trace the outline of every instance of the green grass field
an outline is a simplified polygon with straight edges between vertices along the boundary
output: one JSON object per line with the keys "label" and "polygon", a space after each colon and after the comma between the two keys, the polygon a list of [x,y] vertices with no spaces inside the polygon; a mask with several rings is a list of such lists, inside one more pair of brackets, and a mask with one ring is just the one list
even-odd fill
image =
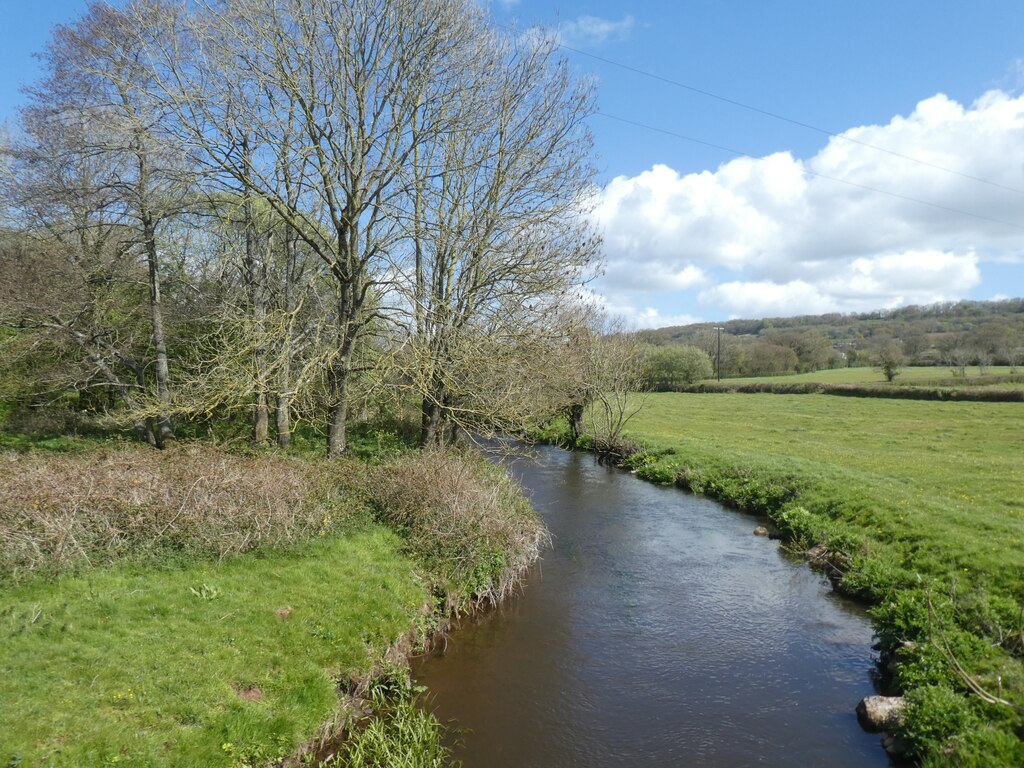
{"label": "green grass field", "polygon": [[[810,395],[661,393],[643,396],[643,406],[626,428],[627,436],[647,449],[630,461],[642,477],[674,482],[767,515],[799,548],[821,543],[844,572],[843,589],[871,601],[882,649],[900,661],[894,684],[914,703],[901,735],[926,765],[1016,766],[1024,763],[1024,744],[1015,733],[1024,725],[1024,452],[1024,406],[1018,403],[934,402]],[[994,698],[1007,698],[1011,704],[987,703],[971,686],[977,685]]]}
{"label": "green grass field", "polygon": [[1024,409],[1017,403],[924,402],[814,395],[690,394],[663,393],[647,395],[643,409],[630,421],[626,432],[657,449],[674,448],[694,457],[768,466],[787,474],[795,471],[819,478],[834,478],[860,495],[867,493],[875,500],[859,520],[885,539],[906,539],[928,544],[936,566],[978,568],[994,581],[1020,583],[1013,570],[1024,567]]}
{"label": "green grass field", "polygon": [[261,766],[289,756],[337,710],[337,681],[368,669],[374,658],[410,627],[427,597],[407,558],[399,553],[399,537],[371,526],[362,532],[313,544],[298,552],[242,555],[222,562],[197,563],[168,569],[100,568],[79,576],[32,583],[5,592],[0,599],[0,763],[6,765],[96,766],[118,764],[149,766]]}
{"label": "green grass field", "polygon": [[[794,382],[841,384],[884,383],[885,378],[879,369],[868,367],[829,369],[806,373],[776,376],[730,378],[726,380],[731,383]],[[954,380],[959,384],[969,386],[983,381],[989,377],[1000,377],[1012,375],[1013,371],[1009,366],[989,366],[984,374],[976,367],[968,367],[964,378],[955,377],[953,371],[949,366],[936,366],[934,367],[906,367],[901,369],[895,381],[896,384],[930,383]],[[1004,384],[1000,386],[1014,386]]]}

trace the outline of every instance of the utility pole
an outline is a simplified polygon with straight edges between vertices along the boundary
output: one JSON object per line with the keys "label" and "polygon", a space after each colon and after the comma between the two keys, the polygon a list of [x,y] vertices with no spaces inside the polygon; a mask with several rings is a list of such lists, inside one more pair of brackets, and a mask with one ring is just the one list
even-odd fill
{"label": "utility pole", "polygon": [[716,367],[718,383],[721,381],[721,338],[722,326],[716,326],[715,329],[718,333],[717,344]]}

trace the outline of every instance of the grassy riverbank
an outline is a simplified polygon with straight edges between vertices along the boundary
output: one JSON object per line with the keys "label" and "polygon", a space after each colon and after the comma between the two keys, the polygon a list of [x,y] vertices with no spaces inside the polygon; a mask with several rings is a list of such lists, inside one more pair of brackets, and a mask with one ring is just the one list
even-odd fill
{"label": "grassy riverbank", "polygon": [[906,747],[929,765],[1015,766],[1024,764],[1021,710],[1024,705],[1024,510],[1024,408],[1014,403],[949,403],[810,396],[666,393],[646,396],[642,409],[627,426],[627,437],[645,448],[629,461],[643,477],[682,486],[769,516],[794,548],[812,551],[815,560],[839,579],[844,590],[870,601],[883,654],[899,662],[893,685],[912,702],[902,736]]}
{"label": "grassy riverbank", "polygon": [[[544,531],[514,484],[479,458],[448,453],[409,453],[377,463],[325,461],[272,455],[244,456],[191,444],[160,453],[147,448],[95,448],[62,455],[39,452],[0,455],[0,701],[0,763],[7,765],[265,766],[300,755],[325,737],[355,765],[441,766],[446,758],[433,717],[408,706],[408,693],[398,681],[399,704],[374,696],[384,716],[364,730],[346,722],[346,693],[401,639],[431,629],[451,610],[502,596],[537,553]],[[356,737],[341,745],[341,733]]]}

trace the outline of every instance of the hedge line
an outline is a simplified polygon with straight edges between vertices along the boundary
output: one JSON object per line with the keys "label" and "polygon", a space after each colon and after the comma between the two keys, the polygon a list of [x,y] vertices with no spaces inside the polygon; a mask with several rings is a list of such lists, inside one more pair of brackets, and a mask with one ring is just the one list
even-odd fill
{"label": "hedge line", "polygon": [[1024,389],[1012,389],[988,387],[929,387],[904,385],[896,386],[877,384],[834,384],[810,382],[706,382],[681,388],[677,391],[689,393],[744,393],[795,394],[826,394],[843,396],[944,401],[1011,402],[1024,402]]}

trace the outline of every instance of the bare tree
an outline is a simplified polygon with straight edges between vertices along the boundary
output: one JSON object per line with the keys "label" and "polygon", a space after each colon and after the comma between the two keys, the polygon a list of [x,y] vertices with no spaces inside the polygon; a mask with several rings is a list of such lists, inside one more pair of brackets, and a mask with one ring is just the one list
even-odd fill
{"label": "bare tree", "polygon": [[939,345],[945,364],[950,365],[954,374],[962,377],[966,377],[966,367],[975,359],[965,334],[956,334],[942,338]]}
{"label": "bare tree", "polygon": [[[197,11],[163,14],[164,28],[144,33],[163,106],[176,117],[170,128],[206,169],[208,184],[240,185],[269,206],[294,236],[321,259],[333,280],[336,339],[327,372],[330,386],[329,455],[336,456],[345,451],[350,379],[358,370],[353,361],[357,344],[383,313],[380,301],[394,275],[387,270],[388,258],[404,235],[395,211],[402,208],[406,185],[403,174],[416,146],[430,135],[431,114],[422,115],[419,130],[412,130],[413,115],[434,107],[432,85],[447,72],[453,47],[460,44],[470,4],[452,0],[282,0],[269,6],[262,0],[225,0]],[[145,4],[136,4],[136,17],[146,23]],[[282,164],[292,186],[283,183]]]}
{"label": "bare tree", "polygon": [[[11,232],[5,237],[1,254],[3,279],[0,283],[0,320],[24,337],[23,351],[45,349],[56,365],[37,365],[37,386],[55,393],[71,387],[85,393],[100,386],[110,388],[132,409],[138,407],[147,390],[147,331],[141,311],[148,303],[139,288],[147,284],[146,274],[139,270],[137,230],[114,182],[122,176],[120,159],[105,152],[86,151],[106,130],[85,110],[54,111],[50,104],[33,103],[21,115],[22,138],[4,148],[9,171],[0,184],[0,194],[9,207],[7,217]],[[156,446],[159,437],[152,420],[136,421],[138,436]]]}
{"label": "bare tree", "polygon": [[644,378],[644,347],[635,333],[628,332],[622,320],[613,318],[605,321],[603,332],[594,345],[588,366],[591,390],[594,394],[594,401],[588,411],[591,431],[598,452],[622,459],[622,433],[628,421],[642,408],[644,400],[641,390]]}
{"label": "bare tree", "polygon": [[561,316],[564,336],[556,354],[545,368],[547,372],[542,384],[555,406],[554,411],[568,421],[570,444],[574,446],[585,433],[599,452],[613,454],[620,448],[622,431],[627,423],[642,407],[644,398],[641,392],[645,378],[645,353],[647,348],[638,334],[629,331],[623,319],[609,316],[602,308],[589,302],[563,304]]}
{"label": "bare tree", "polygon": [[[411,247],[410,261],[395,266],[405,276],[406,302],[412,312],[407,377],[421,401],[421,443],[441,442],[453,424],[480,430],[504,423],[507,429],[526,411],[521,395],[532,389],[521,374],[537,379],[535,365],[515,350],[533,349],[539,338],[554,339],[546,311],[577,291],[595,257],[598,241],[589,230],[585,202],[591,195],[590,138],[583,121],[594,111],[591,87],[574,80],[564,63],[554,62],[555,45],[547,40],[518,41],[490,33],[462,47],[457,77],[444,81],[435,94],[444,111],[434,115],[417,111],[414,131],[440,118],[451,130],[422,137],[413,155],[413,198],[408,212]],[[495,362],[520,373],[518,387],[465,386],[484,369],[495,379]]]}
{"label": "bare tree", "polygon": [[[93,163],[101,173],[88,181],[107,197],[105,210],[118,218],[120,226],[131,229],[131,243],[146,267],[146,280],[157,399],[156,443],[161,446],[174,435],[168,415],[171,402],[170,375],[162,292],[160,226],[180,208],[183,185],[179,151],[158,137],[155,128],[163,117],[147,96],[154,85],[144,61],[142,41],[136,36],[136,26],[130,16],[103,3],[94,3],[78,24],[58,27],[45,55],[49,75],[40,86],[30,91],[31,103],[25,114],[28,122],[74,126],[77,141],[68,151]],[[146,10],[158,11],[155,5]]]}

